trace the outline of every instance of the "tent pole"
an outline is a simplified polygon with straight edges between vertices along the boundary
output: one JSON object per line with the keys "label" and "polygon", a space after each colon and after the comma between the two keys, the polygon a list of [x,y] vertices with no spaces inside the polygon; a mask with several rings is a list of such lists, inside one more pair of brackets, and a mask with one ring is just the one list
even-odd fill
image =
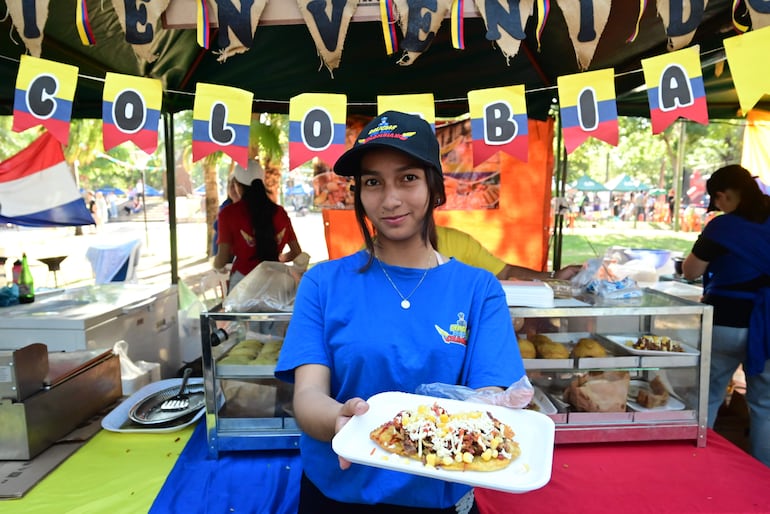
{"label": "tent pole", "polygon": [[176,200],[174,134],[173,113],[164,113],[164,129],[167,185],[166,192],[169,207],[168,211],[169,221],[171,280],[172,285],[178,284],[178,258],[177,235]]}
{"label": "tent pole", "polygon": [[673,231],[678,232],[680,228],[679,223],[679,215],[681,204],[681,194],[683,173],[684,161],[684,154],[686,138],[686,125],[684,120],[679,118],[679,137],[673,183],[674,189],[674,211],[672,214],[672,225]]}
{"label": "tent pole", "polygon": [[[557,119],[557,144],[556,177],[557,175],[556,186],[557,197],[564,198],[566,190],[566,151],[563,146],[561,124],[561,118],[560,113]],[[554,213],[555,218],[554,223],[553,265],[552,270],[558,270],[561,268],[561,262],[563,238],[563,226],[564,218],[560,204],[555,206]]]}

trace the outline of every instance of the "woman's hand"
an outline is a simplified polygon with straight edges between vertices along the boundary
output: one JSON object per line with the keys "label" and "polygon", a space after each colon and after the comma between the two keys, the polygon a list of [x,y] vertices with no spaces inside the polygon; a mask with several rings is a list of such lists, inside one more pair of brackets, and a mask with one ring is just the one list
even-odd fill
{"label": "woman's hand", "polygon": [[[339,432],[346,423],[355,415],[361,415],[369,410],[369,406],[365,400],[356,397],[349,400],[342,404],[335,423],[335,434]],[[347,469],[351,466],[351,462],[342,457],[338,457],[340,468],[343,470]]]}

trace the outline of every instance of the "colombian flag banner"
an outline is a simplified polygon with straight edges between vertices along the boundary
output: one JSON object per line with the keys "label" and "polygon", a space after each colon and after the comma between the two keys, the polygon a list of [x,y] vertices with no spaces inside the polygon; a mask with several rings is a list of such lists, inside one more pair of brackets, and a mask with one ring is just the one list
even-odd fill
{"label": "colombian flag banner", "polygon": [[499,151],[502,151],[524,162],[528,161],[528,124],[525,99],[525,89],[524,85],[519,85],[481,90],[469,91],[468,95],[470,115],[473,151],[473,166],[476,167]]}
{"label": "colombian flag banner", "polygon": [[158,135],[162,98],[162,84],[160,80],[113,73],[108,72],[105,77],[102,111],[103,121],[103,144],[106,151],[127,141],[131,141],[148,154],[154,153],[158,145]]}
{"label": "colombian flag banner", "polygon": [[217,151],[223,151],[244,168],[248,168],[248,148],[253,94],[238,88],[201,83],[197,83],[193,111],[193,140],[192,145],[193,161],[197,161]]}
{"label": "colombian flag banner", "polygon": [[641,62],[648,91],[648,100],[650,108],[652,134],[659,134],[680,117],[692,120],[705,125],[709,123],[704,84],[702,74],[698,44],[694,46],[659,56],[642,60]]}
{"label": "colombian flag banner", "polygon": [[435,130],[435,107],[433,94],[428,93],[424,94],[400,95],[378,95],[377,99],[378,113],[382,113],[388,110],[393,110],[421,116]]}
{"label": "colombian flag banner", "polygon": [[756,30],[744,34],[725,39],[723,42],[730,69],[742,112],[744,117],[764,95],[770,92],[764,73],[758,73],[766,57],[767,51],[770,46],[770,26]]}
{"label": "colombian flag banner", "polygon": [[14,101],[14,108],[12,129],[18,133],[41,124],[63,145],[68,145],[72,108],[78,76],[78,67],[26,55],[22,55],[17,76]]}
{"label": "colombian flag banner", "polygon": [[289,169],[292,170],[313,158],[317,157],[325,162],[333,164],[345,152],[345,143],[347,104],[346,94],[325,94],[307,93],[290,98],[289,115]]}
{"label": "colombian flag banner", "polygon": [[567,153],[571,153],[590,137],[595,138],[615,146],[618,144],[618,120],[614,79],[614,72],[612,68],[558,77],[557,82],[559,95],[562,132]]}

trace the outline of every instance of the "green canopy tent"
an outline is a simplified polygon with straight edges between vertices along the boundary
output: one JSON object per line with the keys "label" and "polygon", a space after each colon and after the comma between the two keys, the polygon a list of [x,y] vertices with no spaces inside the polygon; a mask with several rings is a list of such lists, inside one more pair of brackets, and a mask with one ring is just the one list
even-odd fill
{"label": "green canopy tent", "polygon": [[649,189],[649,186],[642,184],[637,180],[624,173],[612,179],[605,184],[606,189],[615,192],[630,192],[643,191]]}
{"label": "green canopy tent", "polygon": [[586,175],[583,175],[574,183],[569,186],[570,189],[574,189],[578,191],[585,192],[594,192],[607,191],[608,189],[602,184]]}

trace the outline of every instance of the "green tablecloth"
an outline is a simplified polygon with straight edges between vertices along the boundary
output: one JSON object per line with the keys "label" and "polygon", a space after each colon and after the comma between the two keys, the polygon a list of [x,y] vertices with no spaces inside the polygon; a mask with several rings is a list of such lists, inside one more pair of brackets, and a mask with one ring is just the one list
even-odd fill
{"label": "green tablecloth", "polygon": [[23,498],[0,501],[0,511],[4,514],[91,514],[138,514],[147,512],[190,437],[195,426],[191,426],[177,432],[144,434],[130,433],[118,433],[102,430],[26,494]]}

